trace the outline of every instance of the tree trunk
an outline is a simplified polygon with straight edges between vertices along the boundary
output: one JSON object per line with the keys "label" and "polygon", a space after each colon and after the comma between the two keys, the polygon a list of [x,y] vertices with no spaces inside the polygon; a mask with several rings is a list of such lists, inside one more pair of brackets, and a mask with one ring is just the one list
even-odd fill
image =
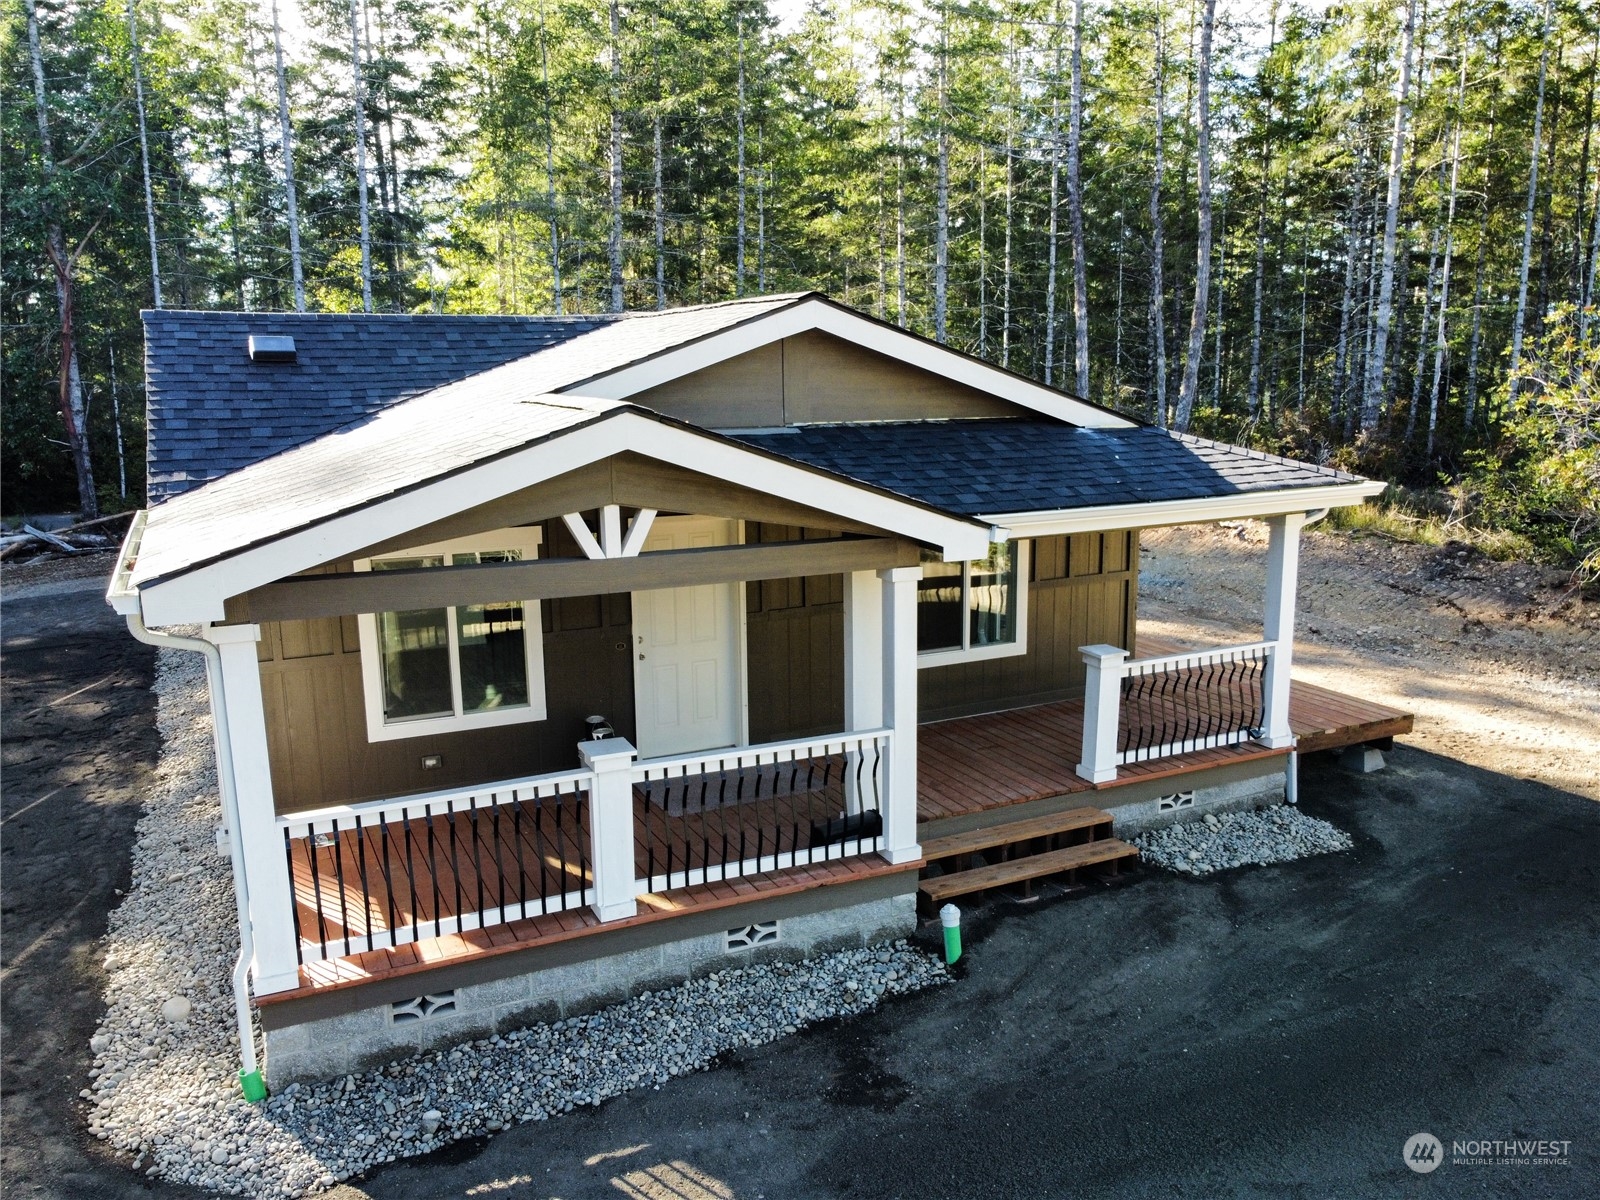
{"label": "tree trunk", "polygon": [[977,351],[980,358],[987,358],[988,321],[987,264],[986,167],[987,169],[986,148],[980,144],[979,151],[977,177],[977,192],[979,215],[978,253],[979,257],[979,277],[978,316],[979,322]]}
{"label": "tree trunk", "polygon": [[[1264,287],[1267,207],[1270,192],[1272,107],[1269,96],[1265,114],[1261,161],[1261,201],[1258,216],[1253,292],[1253,306],[1249,373],[1247,385],[1247,404],[1250,423],[1254,423],[1258,417],[1260,401],[1263,291]],[[1277,2],[1273,0],[1269,10],[1269,43],[1266,54],[1269,59],[1275,50]]]}
{"label": "tree trunk", "polygon": [[131,61],[134,78],[137,121],[139,133],[145,210],[152,277],[154,307],[161,310],[164,306],[149,155],[145,103],[140,56],[140,46],[136,13],[135,0],[128,0],[127,15],[130,41]]}
{"label": "tree trunk", "polygon": [[[1012,318],[1014,198],[1015,109],[1007,113],[1006,130],[1006,158],[1001,331],[1001,366],[1009,369]],[[1019,56],[1013,40],[1012,52],[1013,78],[1019,75]]]}
{"label": "tree trunk", "polygon": [[1404,438],[1408,447],[1413,439],[1421,396],[1421,380],[1426,361],[1430,318],[1436,286],[1440,232],[1436,229],[1430,232],[1428,265],[1424,281],[1423,306],[1417,338],[1417,352],[1412,375],[1412,388]]}
{"label": "tree trunk", "polygon": [[623,267],[622,160],[621,65],[620,45],[621,25],[619,0],[610,0],[610,199],[611,218],[608,257],[610,280],[610,312],[619,313],[624,309]]}
{"label": "tree trunk", "polygon": [[1056,40],[1054,70],[1051,80],[1049,233],[1048,240],[1046,290],[1046,311],[1044,345],[1044,382],[1047,387],[1053,385],[1058,250],[1060,157],[1059,87],[1061,78],[1060,5],[1057,0],[1053,33]]}
{"label": "tree trunk", "polygon": [[1156,7],[1154,105],[1155,142],[1153,178],[1149,204],[1152,229],[1150,315],[1153,344],[1152,363],[1154,413],[1157,426],[1167,427],[1167,401],[1164,280],[1164,230],[1162,199],[1164,165],[1165,85],[1164,36],[1164,14],[1159,2]]}
{"label": "tree trunk", "polygon": [[666,309],[665,266],[665,232],[663,170],[663,139],[660,109],[660,98],[658,94],[657,109],[653,116],[654,224],[656,304],[657,311]]}
{"label": "tree trunk", "polygon": [[272,12],[282,168],[289,236],[292,280],[295,311],[306,312],[306,303],[294,163],[294,145],[277,0],[272,0]]}
{"label": "tree trunk", "polygon": [[948,52],[948,11],[944,9],[941,19],[938,64],[938,123],[936,143],[936,216],[934,282],[934,326],[935,340],[942,345],[947,341],[949,211],[949,152],[947,94]]}
{"label": "tree trunk", "polygon": [[358,192],[361,268],[360,266],[363,312],[373,312],[369,202],[366,157],[365,89],[361,61],[357,6],[359,0],[350,0],[349,11],[356,161]]}
{"label": "tree trunk", "polygon": [[[86,411],[75,341],[73,268],[78,254],[68,255],[61,225],[52,215],[48,223],[46,248],[52,264],[58,303],[61,365],[58,404],[76,474],[80,509],[85,520],[100,515],[87,438]],[[57,170],[49,124],[42,54],[35,0],[25,0],[28,36],[43,168],[47,180],[53,181]]]}
{"label": "tree trunk", "polygon": [[1339,332],[1336,343],[1329,418],[1337,426],[1345,411],[1348,400],[1349,367],[1351,363],[1350,342],[1356,280],[1356,264],[1360,247],[1359,215],[1364,154],[1359,151],[1351,177],[1344,277],[1340,310]]}
{"label": "tree trunk", "polygon": [[737,217],[736,240],[736,296],[743,296],[745,278],[747,209],[745,167],[745,76],[743,15],[738,20],[736,140],[737,144]]}
{"label": "tree trunk", "polygon": [[1086,265],[1081,177],[1081,145],[1083,100],[1082,49],[1083,0],[1073,0],[1071,70],[1067,156],[1067,184],[1070,234],[1074,261],[1073,285],[1075,393],[1088,399],[1090,369],[1089,358]]}
{"label": "tree trunk", "polygon": [[1537,193],[1539,159],[1542,141],[1543,112],[1553,10],[1553,0],[1545,0],[1542,46],[1538,77],[1526,204],[1525,208],[1517,303],[1514,313],[1508,384],[1508,400],[1515,404],[1518,390],[1518,375],[1526,322],[1526,312],[1534,216]]}
{"label": "tree trunk", "polygon": [[1464,39],[1460,51],[1461,64],[1459,69],[1455,121],[1452,137],[1451,164],[1444,237],[1445,244],[1436,325],[1435,349],[1429,399],[1429,420],[1425,454],[1428,462],[1432,462],[1436,441],[1436,433],[1441,394],[1442,371],[1447,345],[1447,321],[1453,250],[1453,223],[1458,192],[1462,114],[1465,98],[1467,51]]}
{"label": "tree trunk", "polygon": [[[1484,155],[1482,198],[1474,280],[1473,321],[1469,344],[1466,390],[1463,415],[1463,439],[1470,441],[1477,410],[1479,356],[1481,347],[1483,298],[1486,255],[1491,214],[1490,205],[1493,155]],[[1484,145],[1493,146],[1496,126],[1498,91],[1498,87],[1491,91],[1488,129]],[[1490,78],[1498,80],[1500,73],[1501,37],[1496,33]]]}
{"label": "tree trunk", "polygon": [[553,101],[550,85],[547,30],[544,3],[540,2],[540,38],[541,68],[545,107],[545,138],[547,181],[547,202],[552,283],[552,296],[554,312],[559,315],[565,311],[561,267],[561,249],[554,162]]}
{"label": "tree trunk", "polygon": [[765,199],[766,191],[766,168],[763,146],[763,122],[758,120],[757,131],[757,160],[756,181],[757,203],[757,292],[764,295],[767,288],[766,219]]}
{"label": "tree trunk", "polygon": [[1402,36],[1401,63],[1389,167],[1381,268],[1379,273],[1377,304],[1373,332],[1373,349],[1366,361],[1361,413],[1361,431],[1368,435],[1376,429],[1383,404],[1385,368],[1388,355],[1388,343],[1393,314],[1393,293],[1397,227],[1406,126],[1408,115],[1410,80],[1415,23],[1415,0],[1408,0]]}
{"label": "tree trunk", "polygon": [[1208,308],[1211,263],[1212,217],[1209,92],[1216,0],[1204,0],[1196,85],[1198,200],[1198,235],[1196,280],[1184,374],[1180,390],[1175,426],[1180,431],[1188,430],[1197,398],[1199,368],[1203,350],[1206,316]]}

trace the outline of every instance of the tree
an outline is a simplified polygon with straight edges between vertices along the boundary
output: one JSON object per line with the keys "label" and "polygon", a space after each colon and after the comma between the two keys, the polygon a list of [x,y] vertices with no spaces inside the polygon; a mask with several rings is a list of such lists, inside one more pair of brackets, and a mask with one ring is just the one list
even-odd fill
{"label": "tree", "polygon": [[1198,215],[1197,269],[1185,367],[1174,424],[1179,431],[1187,431],[1191,422],[1198,390],[1198,380],[1209,298],[1212,222],[1210,135],[1210,78],[1216,0],[1204,0],[1196,90],[1197,117]]}

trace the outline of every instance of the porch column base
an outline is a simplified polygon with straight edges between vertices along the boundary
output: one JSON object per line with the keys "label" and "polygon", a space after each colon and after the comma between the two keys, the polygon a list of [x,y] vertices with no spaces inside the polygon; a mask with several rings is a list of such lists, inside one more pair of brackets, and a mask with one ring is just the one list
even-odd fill
{"label": "porch column base", "polygon": [[602,923],[624,919],[637,915],[632,788],[632,767],[636,752],[629,740],[620,737],[579,743],[578,750],[583,766],[594,772],[590,801],[591,860],[594,876],[592,909]]}
{"label": "porch column base", "polygon": [[1085,763],[1080,763],[1075,767],[1075,772],[1079,777],[1097,785],[1115,782],[1119,771],[1114,767],[1110,768],[1094,769]]}
{"label": "porch column base", "polygon": [[254,995],[261,996],[296,990],[301,985],[298,972],[266,974],[261,973],[258,958],[252,966],[251,981],[251,990]]}

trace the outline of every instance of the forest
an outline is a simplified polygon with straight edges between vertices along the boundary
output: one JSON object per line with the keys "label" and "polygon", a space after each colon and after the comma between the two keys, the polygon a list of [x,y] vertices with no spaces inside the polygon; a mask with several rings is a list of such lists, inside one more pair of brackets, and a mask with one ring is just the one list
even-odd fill
{"label": "forest", "polygon": [[1392,479],[1415,511],[1506,536],[1513,552],[1600,569],[1600,146],[1594,137],[1600,5],[1572,0],[704,0],[7,0],[3,49],[3,445],[4,511],[117,511],[142,503],[141,308],[560,314],[647,309],[806,288],[1140,419]]}

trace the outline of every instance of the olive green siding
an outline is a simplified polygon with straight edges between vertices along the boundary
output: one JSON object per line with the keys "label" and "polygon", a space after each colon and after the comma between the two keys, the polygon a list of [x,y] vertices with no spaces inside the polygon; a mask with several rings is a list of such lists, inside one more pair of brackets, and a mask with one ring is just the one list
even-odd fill
{"label": "olive green siding", "polygon": [[752,428],[822,422],[980,418],[1027,415],[1027,410],[988,394],[819,331],[811,331],[763,346],[633,396],[640,405],[710,428]]}
{"label": "olive green siding", "polygon": [[[844,721],[843,578],[838,574],[753,582],[746,585],[746,628],[750,741],[757,743],[840,731]],[[746,542],[771,542],[837,536],[828,531],[773,524],[747,523]]]}
{"label": "olive green siding", "polygon": [[[276,806],[283,812],[460,786],[573,767],[588,714],[604,714],[621,736],[634,737],[631,605],[627,593],[541,602],[548,719],[538,722],[380,742],[367,739],[357,621],[354,617],[263,623],[259,653]],[[919,701],[923,721],[1022,706],[1080,695],[1085,673],[1078,647],[1099,642],[1130,647],[1136,618],[1138,532],[1120,532],[1037,539],[1031,547],[1026,654],[920,670]],[[843,578],[834,574],[747,583],[745,605],[749,731],[752,743],[838,731],[844,720]],[[835,536],[827,530],[753,522],[746,524],[746,542],[775,542]],[[544,523],[544,554],[572,558],[579,553],[561,521]],[[440,755],[441,767],[424,770],[421,760]]]}
{"label": "olive green siding", "polygon": [[1138,530],[1040,538],[1033,541],[1027,601],[1027,654],[923,669],[919,673],[919,715],[924,722],[1081,696],[1086,672],[1078,647],[1105,643],[1130,648],[1136,621]]}
{"label": "olive green siding", "polygon": [[[584,738],[586,715],[604,714],[622,736],[634,736],[630,596],[620,593],[541,602],[547,717],[544,721],[378,742],[368,741],[356,617],[263,623],[259,651],[276,809],[281,812],[454,787],[578,766],[576,744]],[[544,553],[557,557],[580,554],[560,521],[544,525]],[[443,758],[439,768],[423,769],[422,758],[434,754]]]}

